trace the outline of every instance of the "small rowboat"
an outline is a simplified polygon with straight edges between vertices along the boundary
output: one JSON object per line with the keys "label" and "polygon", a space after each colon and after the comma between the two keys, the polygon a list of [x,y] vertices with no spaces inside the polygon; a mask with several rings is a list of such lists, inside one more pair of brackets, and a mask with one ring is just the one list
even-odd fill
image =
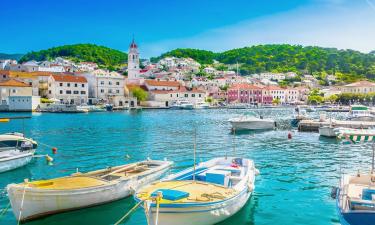
{"label": "small rowboat", "polygon": [[250,197],[254,189],[255,176],[258,172],[252,160],[240,158],[217,158],[201,163],[194,168],[188,169],[176,174],[171,175],[162,181],[154,183],[138,190],[135,195],[135,200],[138,202],[145,201],[144,207],[146,216],[150,224],[171,225],[183,224],[186,225],[192,225],[197,224],[202,225],[215,224],[228,218],[237,212],[243,207]]}
{"label": "small rowboat", "polygon": [[8,185],[7,190],[15,218],[21,221],[29,220],[48,215],[97,205],[117,200],[129,196],[137,189],[145,185],[157,180],[169,170],[173,163],[169,161],[164,161],[149,160],[100,170],[87,173],[75,173],[70,176],[46,180],[42,180]]}

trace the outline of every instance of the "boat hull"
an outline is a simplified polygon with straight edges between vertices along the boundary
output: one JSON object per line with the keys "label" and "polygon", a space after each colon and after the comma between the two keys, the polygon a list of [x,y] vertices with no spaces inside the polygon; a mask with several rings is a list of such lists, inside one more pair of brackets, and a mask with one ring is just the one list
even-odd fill
{"label": "boat hull", "polygon": [[320,136],[327,137],[336,137],[336,133],[334,132],[334,128],[330,127],[321,127],[320,126],[319,131]]}
{"label": "boat hull", "polygon": [[52,214],[103,204],[124,198],[132,194],[137,189],[145,185],[157,180],[169,170],[169,165],[159,170],[143,176],[139,176],[117,182],[117,183],[88,188],[64,190],[44,190],[26,187],[25,192],[23,206],[21,205],[24,188],[21,186],[8,185],[7,189],[14,215],[18,219],[20,214],[21,206],[23,210],[22,211],[20,220],[25,221],[34,219]]}
{"label": "boat hull", "polygon": [[275,122],[271,121],[254,121],[244,122],[230,121],[231,124],[233,129],[238,130],[267,130],[274,129],[275,127]]}
{"label": "boat hull", "polygon": [[[208,225],[215,224],[226,219],[230,217],[236,213],[244,206],[251,196],[252,192],[249,190],[245,190],[236,196],[228,200],[223,201],[215,204],[201,204],[201,206],[174,207],[165,207],[161,204],[158,219],[158,224],[165,225],[176,225],[180,224],[189,225]],[[149,210],[149,214],[150,224],[155,225],[156,219],[156,208],[152,206],[152,210]]]}
{"label": "boat hull", "polygon": [[1,160],[0,161],[0,173],[12,170],[24,166],[29,163],[32,159],[33,157],[34,151],[23,154],[5,159]]}

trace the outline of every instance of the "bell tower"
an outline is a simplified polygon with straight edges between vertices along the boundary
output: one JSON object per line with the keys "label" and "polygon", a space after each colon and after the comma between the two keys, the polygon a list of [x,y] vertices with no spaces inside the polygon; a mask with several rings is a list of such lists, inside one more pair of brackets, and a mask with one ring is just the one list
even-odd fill
{"label": "bell tower", "polygon": [[140,72],[139,61],[139,53],[137,44],[135,42],[134,37],[130,45],[128,55],[128,78],[129,80],[141,78],[139,76]]}

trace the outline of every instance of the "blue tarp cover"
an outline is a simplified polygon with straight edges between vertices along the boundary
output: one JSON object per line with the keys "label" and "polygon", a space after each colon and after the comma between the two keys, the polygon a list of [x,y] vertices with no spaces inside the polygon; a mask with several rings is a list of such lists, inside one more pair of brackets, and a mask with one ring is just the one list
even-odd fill
{"label": "blue tarp cover", "polygon": [[162,192],[163,196],[163,199],[174,201],[177,200],[189,197],[189,193],[187,192],[175,190],[167,189],[159,189],[155,191],[150,195],[153,197],[157,196],[158,191],[159,192]]}

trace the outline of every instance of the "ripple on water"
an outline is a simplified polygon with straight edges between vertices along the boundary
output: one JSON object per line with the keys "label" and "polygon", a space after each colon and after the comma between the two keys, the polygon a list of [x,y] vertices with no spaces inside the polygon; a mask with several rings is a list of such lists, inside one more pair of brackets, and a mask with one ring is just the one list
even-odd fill
{"label": "ripple on water", "polygon": [[[28,134],[38,141],[58,148],[58,154],[54,155],[54,166],[47,166],[44,159],[39,159],[22,168],[6,173],[0,174],[0,211],[9,203],[4,188],[8,183],[21,182],[24,178],[43,179],[71,174],[78,169],[83,172],[136,161],[149,157],[157,159],[169,159],[175,162],[173,172],[190,167],[193,162],[194,130],[197,129],[197,161],[203,161],[215,157],[235,154],[253,159],[261,174],[257,177],[255,193],[252,198],[238,214],[221,224],[252,224],[256,225],[281,224],[338,224],[334,203],[329,197],[330,187],[338,183],[339,171],[352,172],[353,168],[368,170],[372,150],[357,146],[346,146],[338,143],[334,140],[319,138],[317,133],[302,133],[292,130],[292,141],[286,138],[291,128],[289,122],[293,114],[293,109],[263,109],[241,110],[219,109],[215,110],[178,111],[170,110],[145,110],[139,113],[120,112],[80,114],[34,114],[32,119],[25,121],[25,128]],[[29,223],[31,224],[112,224],[134,205],[133,200],[129,198],[110,204],[57,215]],[[232,117],[251,112],[274,118],[277,122],[278,129],[274,131],[238,133],[234,136],[230,131],[230,124],[226,121]],[[0,132],[22,131],[22,121],[11,121],[8,126],[0,126]],[[125,224],[146,224],[142,210],[138,210]],[[15,219],[9,209],[0,224],[15,224]],[[40,145],[39,154],[51,154],[51,148]],[[333,116],[342,116],[340,113]]]}

